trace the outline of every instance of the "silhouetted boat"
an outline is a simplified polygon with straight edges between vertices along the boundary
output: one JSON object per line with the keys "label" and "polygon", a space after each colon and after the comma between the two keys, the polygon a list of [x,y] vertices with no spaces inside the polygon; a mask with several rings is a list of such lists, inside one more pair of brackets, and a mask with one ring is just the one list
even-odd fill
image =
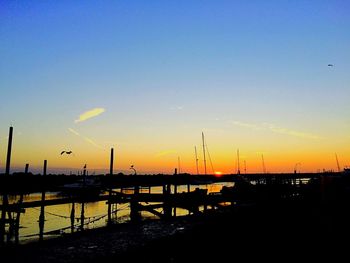
{"label": "silhouetted boat", "polygon": [[68,184],[64,184],[60,189],[61,194],[66,195],[73,196],[92,197],[97,196],[101,193],[102,189],[102,186],[100,181],[96,178],[91,176],[92,177],[86,177],[81,179],[77,182]]}

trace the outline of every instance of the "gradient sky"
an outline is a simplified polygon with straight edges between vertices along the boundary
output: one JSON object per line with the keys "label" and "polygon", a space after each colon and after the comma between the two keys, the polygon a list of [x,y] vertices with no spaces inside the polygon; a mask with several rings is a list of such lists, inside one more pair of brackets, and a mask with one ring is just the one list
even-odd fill
{"label": "gradient sky", "polygon": [[[0,173],[5,167],[8,127],[14,125],[12,171],[23,170],[25,163],[29,163],[33,171],[41,168],[44,158],[48,160],[49,172],[79,170],[86,162],[91,172],[108,170],[110,146],[115,148],[115,170],[130,173],[129,167],[132,163],[139,173],[172,173],[180,157],[181,171],[195,173],[194,145],[198,148],[201,172],[203,172],[200,132],[204,132],[215,172],[231,173],[237,169],[236,150],[240,148],[241,168],[246,160],[247,172],[262,172],[261,157],[263,153],[268,172],[292,172],[297,162],[302,172],[329,169],[337,170],[335,156],[336,152],[341,166],[350,165],[350,1],[184,1],[0,1]],[[60,155],[61,150],[72,150],[74,155]],[[208,162],[208,172],[212,170]]]}

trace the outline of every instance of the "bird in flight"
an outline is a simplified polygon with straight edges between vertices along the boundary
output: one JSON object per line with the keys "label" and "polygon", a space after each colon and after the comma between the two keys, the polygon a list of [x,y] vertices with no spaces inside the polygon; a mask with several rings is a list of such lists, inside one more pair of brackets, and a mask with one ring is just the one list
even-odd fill
{"label": "bird in flight", "polygon": [[70,154],[72,154],[72,151],[63,151],[62,150],[61,155],[65,153],[69,155]]}
{"label": "bird in flight", "polygon": [[328,64],[328,67],[333,67],[335,65],[331,64]]}

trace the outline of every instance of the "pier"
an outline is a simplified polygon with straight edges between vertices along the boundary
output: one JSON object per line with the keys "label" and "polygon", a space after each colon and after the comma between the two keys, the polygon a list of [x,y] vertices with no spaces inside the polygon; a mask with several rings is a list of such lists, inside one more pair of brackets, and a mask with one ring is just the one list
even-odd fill
{"label": "pier", "polygon": [[[46,188],[42,189],[40,200],[28,201],[23,200],[23,193],[19,194],[19,198],[12,202],[5,199],[0,207],[3,216],[2,225],[3,232],[2,237],[2,243],[14,242],[19,243],[18,231],[20,227],[20,216],[30,208],[40,209],[39,221],[39,240],[43,240],[44,236],[52,232],[45,232],[45,208],[57,205],[70,204],[71,209],[70,217],[75,219],[75,205],[79,203],[81,207],[80,222],[80,230],[84,230],[84,224],[90,222],[84,214],[84,204],[104,201],[108,208],[105,216],[108,220],[108,225],[115,224],[118,218],[117,212],[119,207],[126,204],[130,209],[130,221],[141,221],[141,212],[146,211],[163,220],[178,216],[177,209],[186,210],[188,215],[196,215],[227,206],[233,207],[248,203],[292,201],[299,200],[321,200],[335,194],[333,188],[344,182],[348,183],[348,177],[340,173],[335,173],[330,175],[314,174],[276,174],[226,175],[219,178],[208,175],[200,181],[197,176],[188,175],[156,176],[144,176],[140,175],[136,178],[131,176],[104,176],[106,179],[100,187],[101,194],[91,196],[89,192],[79,192],[79,195],[58,195],[54,198],[46,199]],[[201,189],[197,186],[210,184],[219,182],[233,183],[233,187],[223,187],[219,191],[210,193],[205,189]],[[40,182],[49,180],[49,175],[37,177]],[[77,231],[75,221],[71,220],[71,232]],[[332,184],[326,183],[325,175],[332,180]],[[161,192],[152,192],[156,188],[162,188]],[[44,162],[44,173],[45,175],[47,162]],[[177,191],[181,187],[187,191]],[[30,175],[24,173],[23,178]],[[347,194],[338,191],[337,194]]]}

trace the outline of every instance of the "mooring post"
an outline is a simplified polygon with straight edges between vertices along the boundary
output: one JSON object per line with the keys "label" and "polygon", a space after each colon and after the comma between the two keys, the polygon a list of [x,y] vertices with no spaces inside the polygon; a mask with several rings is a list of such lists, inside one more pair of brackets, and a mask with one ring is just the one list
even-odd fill
{"label": "mooring post", "polygon": [[75,204],[73,201],[72,205],[70,217],[71,223],[71,231],[73,234],[74,230],[75,216]]}
{"label": "mooring post", "polygon": [[[23,201],[23,193],[24,189],[21,189],[20,198],[18,204],[19,204],[17,214],[15,228],[15,243],[18,244],[19,242],[19,235],[20,221],[20,217],[22,210],[22,206],[21,208]],[[24,174],[27,175],[28,173],[29,167],[29,163],[25,164],[25,169]]]}
{"label": "mooring post", "polygon": [[164,183],[163,188],[163,199],[164,199],[163,203],[164,217],[167,218],[171,217],[172,213],[172,208],[170,204],[171,185],[168,180],[165,180],[169,182],[166,182]]}
{"label": "mooring post", "polygon": [[40,214],[39,219],[39,241],[42,241],[43,239],[44,228],[45,216],[45,184],[47,169],[47,160],[44,160],[43,174],[41,179],[42,183],[41,187],[42,187],[41,206]]}
{"label": "mooring post", "polygon": [[[111,212],[112,202],[111,198],[112,196],[112,190],[111,185],[109,185],[109,190],[108,207],[108,219],[107,224],[110,225],[112,221],[111,216],[112,210]],[[112,179],[113,173],[113,166],[114,154],[114,150],[115,149],[111,148],[110,159],[110,179]],[[111,184],[112,180],[110,180],[110,184]]]}
{"label": "mooring post", "polygon": [[84,230],[84,226],[85,212],[85,204],[83,201],[81,204],[81,215],[80,219],[81,221],[80,230],[82,231]]}
{"label": "mooring post", "polygon": [[[4,243],[5,231],[6,217],[6,213],[8,213],[8,217],[11,222],[11,215],[10,211],[7,211],[8,202],[8,198],[6,190],[7,190],[5,186],[3,195],[2,210],[1,222],[0,227],[1,243]],[[11,158],[12,146],[13,132],[13,128],[12,125],[9,129],[8,146],[7,152],[6,167],[5,175],[7,178],[10,174],[10,168]]]}
{"label": "mooring post", "polygon": [[[177,178],[175,177],[174,184],[174,198],[177,193]],[[176,217],[177,213],[176,208],[177,210],[176,205],[176,203],[173,207],[173,216]],[[176,169],[175,167],[174,176],[178,175],[177,174],[177,167]]]}
{"label": "mooring post", "polygon": [[8,147],[7,155],[6,166],[6,175],[10,175],[10,167],[11,159],[12,145],[13,129],[12,125],[9,129]]}
{"label": "mooring post", "polygon": [[173,179],[175,179],[174,182],[174,194],[178,193],[177,192],[177,177],[176,179],[177,173],[177,168],[175,168],[174,173],[175,178]]}
{"label": "mooring post", "polygon": [[130,217],[131,221],[139,221],[141,217],[141,215],[139,209],[138,201],[139,189],[139,185],[135,186],[134,194],[133,195],[130,202]]}

